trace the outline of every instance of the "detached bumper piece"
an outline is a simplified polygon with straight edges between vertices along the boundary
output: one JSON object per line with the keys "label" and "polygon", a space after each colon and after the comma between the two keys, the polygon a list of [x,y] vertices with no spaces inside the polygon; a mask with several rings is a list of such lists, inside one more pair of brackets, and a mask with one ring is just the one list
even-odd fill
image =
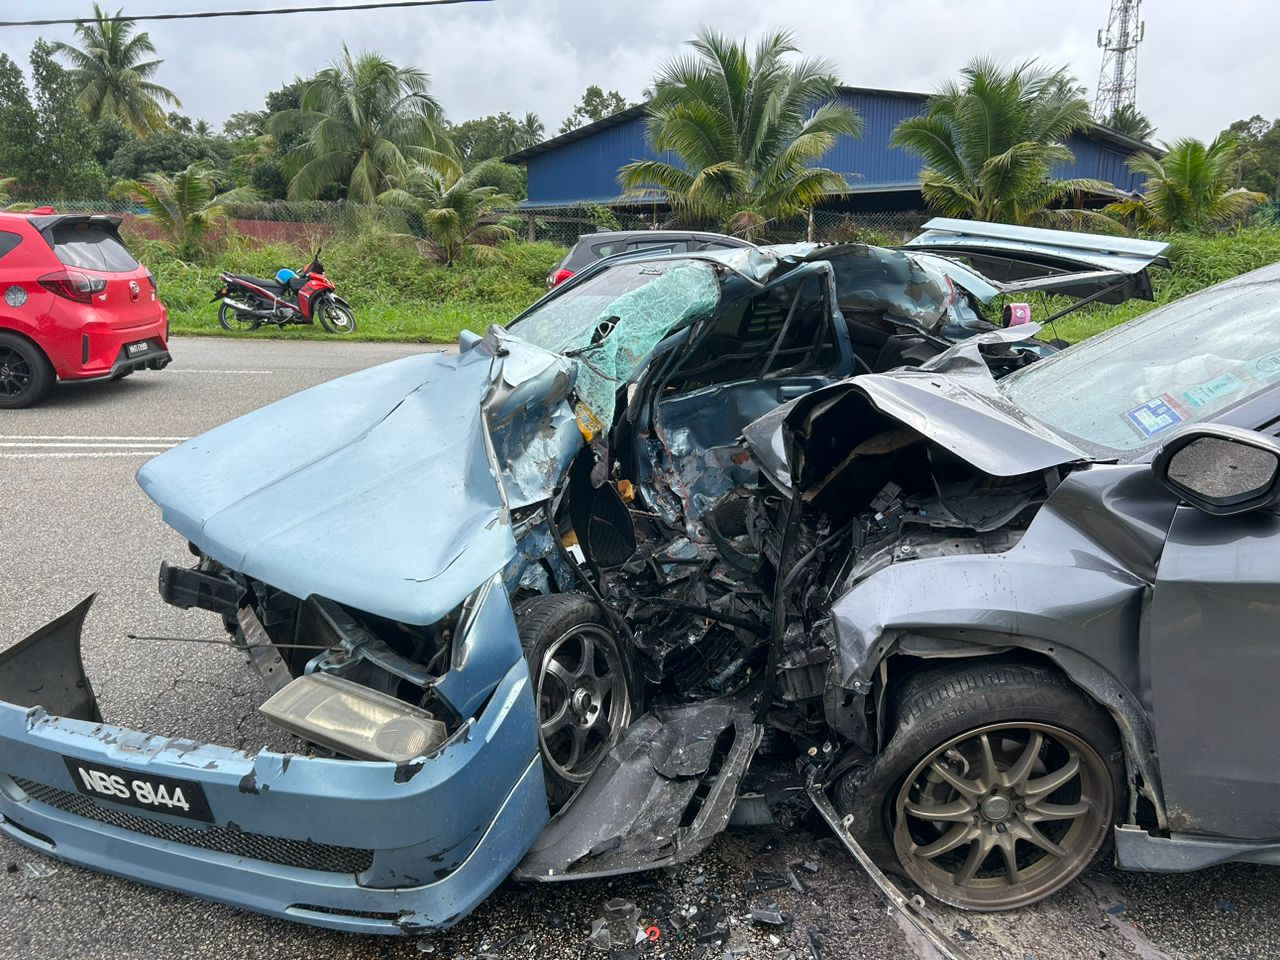
{"label": "detached bumper piece", "polygon": [[522,660],[509,669],[486,704],[430,755],[404,763],[317,758],[264,752],[253,754],[188,740],[158,737],[102,723],[80,662],[79,631],[91,600],[0,655],[0,831],[23,844],[72,863],[282,918],[362,933],[411,934],[452,925],[464,917],[506,877],[547,822],[547,811],[528,670]]}
{"label": "detached bumper piece", "polygon": [[764,729],[754,721],[749,699],[717,700],[653,710],[633,723],[571,804],[551,823],[516,870],[517,878],[542,881],[611,876],[684,862],[699,854],[728,824],[741,782],[760,743]]}

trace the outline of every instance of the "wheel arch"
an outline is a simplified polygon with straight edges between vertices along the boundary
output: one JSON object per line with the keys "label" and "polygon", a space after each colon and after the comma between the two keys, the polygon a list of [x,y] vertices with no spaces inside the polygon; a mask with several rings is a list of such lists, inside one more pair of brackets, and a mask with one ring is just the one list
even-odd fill
{"label": "wheel arch", "polygon": [[[1125,769],[1124,780],[1128,793],[1125,809],[1128,824],[1154,819],[1154,826],[1167,830],[1167,817],[1163,799],[1153,730],[1138,697],[1101,665],[1082,654],[1052,641],[997,632],[978,634],[969,629],[964,640],[920,633],[903,633],[881,659],[871,693],[877,750],[883,747],[891,735],[891,712],[908,680],[924,671],[945,669],[947,664],[959,667],[981,660],[1024,664],[1052,670],[1105,711],[1115,726],[1123,749]],[[1150,806],[1148,810],[1140,810],[1140,801]]]}
{"label": "wheel arch", "polygon": [[46,349],[31,335],[23,330],[11,325],[12,321],[8,318],[0,318],[0,334],[10,334],[30,344],[44,359],[57,378],[61,379],[58,373],[56,365]]}

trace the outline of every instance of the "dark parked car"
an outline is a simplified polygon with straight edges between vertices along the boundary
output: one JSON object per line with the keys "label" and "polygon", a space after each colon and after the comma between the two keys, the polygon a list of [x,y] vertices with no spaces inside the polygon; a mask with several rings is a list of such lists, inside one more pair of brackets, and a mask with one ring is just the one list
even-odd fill
{"label": "dark parked car", "polygon": [[548,274],[547,283],[549,290],[569,279],[596,261],[619,254],[644,252],[654,254],[710,251],[749,247],[754,246],[749,241],[717,233],[691,231],[638,230],[601,232],[581,235],[563,260]]}
{"label": "dark parked car", "polygon": [[[422,354],[322,385],[208,432],[146,464],[138,480],[198,556],[192,569],[161,566],[164,599],[217,613],[268,687],[262,713],[300,739],[291,755],[155,737],[103,723],[79,660],[78,634],[88,603],[0,656],[0,829],[59,857],[295,920],[362,932],[406,933],[457,922],[509,874],[540,881],[620,874],[692,858],[730,822],[767,819],[773,801],[807,797],[853,847],[832,798],[874,852],[938,896],[979,909],[1026,903],[1069,881],[1119,822],[1124,863],[1167,864],[1193,840],[1221,860],[1272,827],[1258,800],[1243,805],[1249,757],[1270,749],[1245,735],[1233,748],[1233,804],[1195,780],[1208,733],[1188,731],[1202,689],[1229,690],[1228,655],[1210,669],[1192,658],[1194,574],[1166,611],[1156,565],[1170,524],[1189,516],[1191,541],[1261,544],[1230,524],[1272,522],[1264,511],[1227,519],[1189,512],[1143,461],[1177,425],[1216,419],[1258,427],[1273,402],[1271,285],[1248,282],[1192,298],[1062,354],[1034,341],[1035,325],[1001,329],[978,315],[992,297],[1038,283],[1092,296],[1144,295],[1146,268],[1164,248],[1147,242],[937,220],[919,243],[948,243],[948,254],[812,244],[607,260],[547,296],[508,327],[463,336],[458,355]],[[957,259],[972,254],[994,274],[1043,265],[1041,278],[995,281]],[[1259,707],[1245,690],[1216,719]],[[1182,455],[1159,461],[1194,489]],[[1163,721],[1180,739],[1164,747]]]}

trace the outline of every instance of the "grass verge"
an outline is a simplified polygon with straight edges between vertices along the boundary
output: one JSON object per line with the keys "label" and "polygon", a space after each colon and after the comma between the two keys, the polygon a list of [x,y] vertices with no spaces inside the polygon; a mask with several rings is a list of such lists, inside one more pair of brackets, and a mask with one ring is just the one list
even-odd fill
{"label": "grass verge", "polygon": [[[453,342],[463,328],[483,332],[493,323],[505,324],[545,293],[545,276],[564,255],[564,248],[545,243],[508,243],[497,248],[486,258],[445,267],[424,260],[409,241],[391,235],[365,235],[333,243],[321,253],[327,276],[335,282],[338,294],[351,303],[357,319],[357,333],[343,339],[419,342]],[[310,258],[309,252],[287,244],[254,244],[238,239],[209,262],[194,264],[176,259],[158,244],[130,239],[131,248],[156,276],[160,294],[169,310],[172,334],[297,339],[333,337],[318,326],[263,327],[256,331],[228,333],[217,322],[218,304],[212,300],[217,275],[223,271],[270,277],[283,266],[297,268]]]}

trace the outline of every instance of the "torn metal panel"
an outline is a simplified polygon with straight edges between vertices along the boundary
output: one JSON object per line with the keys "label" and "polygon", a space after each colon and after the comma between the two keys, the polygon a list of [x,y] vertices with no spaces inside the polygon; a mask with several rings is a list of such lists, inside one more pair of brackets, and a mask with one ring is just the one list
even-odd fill
{"label": "torn metal panel", "polygon": [[[908,242],[907,248],[928,250],[943,254],[956,254],[983,261],[979,267],[987,276],[1000,282],[1019,278],[1014,266],[1019,263],[1038,268],[1041,274],[1066,270],[1083,271],[1101,270],[1132,274],[1141,273],[1153,264],[1168,267],[1165,256],[1170,243],[1110,235],[1104,235],[939,217],[924,224],[925,232]],[[1010,264],[1006,272],[999,269],[1000,264]]]}
{"label": "torn metal panel", "polygon": [[896,251],[864,244],[843,244],[818,247],[804,259],[825,261],[831,264],[840,308],[845,313],[878,313],[928,332],[936,330],[948,315],[952,294],[944,279],[911,256]]}
{"label": "torn metal panel", "polygon": [[753,720],[749,700],[715,700],[657,709],[634,721],[578,796],[546,830],[516,870],[517,878],[535,880],[554,880],[609,876],[684,862],[703,850],[730,820],[739,785],[760,742],[764,728]]}
{"label": "torn metal panel", "polygon": [[84,621],[95,598],[91,595],[67,613],[0,653],[0,700],[25,707],[43,706],[46,710],[74,719],[100,723],[101,717],[92,686],[85,673],[81,653],[81,639]]}

